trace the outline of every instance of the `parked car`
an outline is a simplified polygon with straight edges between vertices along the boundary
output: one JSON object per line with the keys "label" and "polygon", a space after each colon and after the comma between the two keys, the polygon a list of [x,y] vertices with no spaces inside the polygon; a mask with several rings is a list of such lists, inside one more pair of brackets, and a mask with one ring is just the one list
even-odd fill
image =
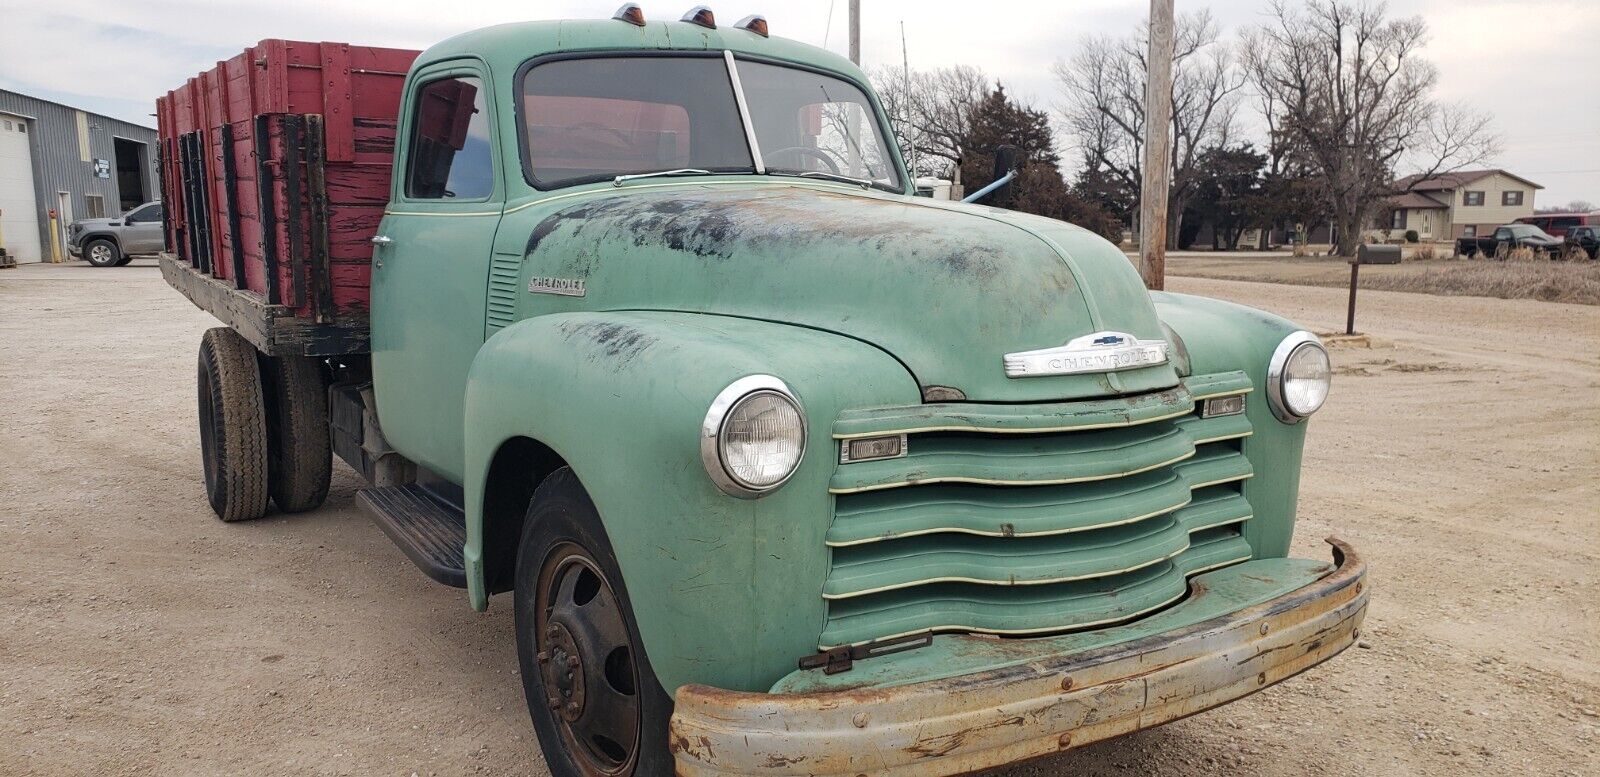
{"label": "parked car", "polygon": [[68,250],[72,256],[84,259],[96,267],[125,266],[135,255],[158,254],[164,247],[163,224],[163,205],[160,200],[139,205],[119,218],[84,219],[72,222],[68,231]]}
{"label": "parked car", "polygon": [[[425,575],[464,591],[473,608],[509,607],[528,710],[554,776],[963,774],[1177,720],[1263,689],[1334,657],[1358,639],[1370,592],[1358,553],[1334,538],[1331,560],[1290,557],[1306,428],[1328,394],[1332,366],[1318,336],[1284,318],[1217,299],[1149,291],[1119,248],[1089,231],[1040,216],[918,197],[867,74],[836,53],[772,36],[759,16],[721,28],[703,6],[679,20],[650,22],[630,3],[611,20],[516,23],[457,35],[425,52],[268,39],[157,102],[171,253],[159,259],[166,280],[225,323],[199,338],[199,456],[209,505],[226,522],[315,508],[325,499],[334,455],[370,482],[355,498]],[[209,174],[200,162],[241,147],[254,150],[253,181]],[[255,91],[256,100],[219,99],[229,83],[303,84]],[[267,226],[256,240],[206,238],[243,220]],[[1282,710],[1285,725],[1312,726],[1335,710]]]}
{"label": "parked car", "polygon": [[1564,239],[1565,252],[1567,257],[1576,258],[1577,253],[1581,251],[1591,260],[1600,258],[1600,226],[1578,226],[1568,231]]}
{"label": "parked car", "polygon": [[1540,254],[1555,254],[1561,250],[1562,240],[1546,233],[1539,227],[1527,224],[1511,224],[1496,228],[1491,235],[1479,237],[1464,237],[1457,240],[1456,253],[1470,257],[1489,257],[1503,260],[1512,249],[1527,247]]}
{"label": "parked car", "polygon": [[1585,212],[1543,213],[1516,219],[1514,223],[1535,225],[1553,237],[1564,237],[1570,229],[1581,226],[1600,226],[1600,211]]}

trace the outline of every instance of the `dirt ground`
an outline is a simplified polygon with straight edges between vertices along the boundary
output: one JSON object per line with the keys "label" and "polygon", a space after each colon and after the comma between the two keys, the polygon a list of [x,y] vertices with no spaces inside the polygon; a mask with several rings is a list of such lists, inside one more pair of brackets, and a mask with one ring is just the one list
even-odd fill
{"label": "dirt ground", "polygon": [[[77,264],[0,271],[0,773],[36,775],[127,774],[545,774],[518,685],[508,602],[497,598],[486,615],[470,611],[462,594],[424,579],[353,504],[358,478],[340,465],[327,506],[309,514],[227,526],[213,519],[202,496],[194,414],[194,362],[199,334],[215,323],[165,286],[151,261],[104,271]],[[1334,395],[1311,425],[1296,554],[1326,558],[1320,537],[1338,533],[1366,554],[1374,590],[1362,644],[1321,667],[1233,704],[1168,726],[990,775],[1600,774],[1600,585],[1600,307],[1368,291],[1359,316],[1375,347],[1337,349]],[[1264,307],[1326,332],[1343,324],[1344,296],[1338,289],[1175,278],[1172,287]]]}
{"label": "dirt ground", "polygon": [[[1435,259],[1413,260],[1408,250],[1404,263],[1389,265],[1363,265],[1359,272],[1359,290],[1374,289],[1456,295],[1538,300],[1600,305],[1600,265],[1593,261],[1500,261],[1451,259],[1448,246]],[[1167,255],[1167,274],[1180,276],[1334,287],[1348,290],[1351,272],[1347,259],[1327,256],[1293,257],[1283,252],[1172,252]]]}

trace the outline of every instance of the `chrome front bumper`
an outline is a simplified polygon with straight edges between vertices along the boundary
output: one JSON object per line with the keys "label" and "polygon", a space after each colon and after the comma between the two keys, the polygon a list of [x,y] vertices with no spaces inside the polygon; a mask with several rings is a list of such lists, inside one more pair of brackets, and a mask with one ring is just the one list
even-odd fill
{"label": "chrome front bumper", "polygon": [[1357,639],[1368,601],[1365,564],[1347,544],[1330,537],[1336,568],[1318,580],[1267,601],[1179,629],[1080,653],[1042,656],[1028,662],[972,674],[897,686],[795,694],[733,692],[692,684],[678,690],[670,740],[678,775],[953,775],[1030,759],[1176,720],[1244,696],[1299,673],[1340,653]]}

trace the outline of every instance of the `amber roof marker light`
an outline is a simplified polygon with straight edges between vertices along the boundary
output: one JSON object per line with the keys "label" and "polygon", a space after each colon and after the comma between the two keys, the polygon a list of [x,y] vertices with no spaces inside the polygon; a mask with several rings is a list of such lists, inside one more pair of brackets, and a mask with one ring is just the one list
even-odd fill
{"label": "amber roof marker light", "polygon": [[735,26],[736,28],[746,30],[765,38],[769,36],[768,25],[767,21],[762,15],[752,14],[739,21]]}
{"label": "amber roof marker light", "polygon": [[641,27],[646,26],[646,21],[641,7],[636,3],[624,3],[614,14],[612,19],[619,20]]}
{"label": "amber roof marker light", "polygon": [[692,8],[684,14],[680,21],[691,23],[709,29],[716,29],[716,25],[714,15],[711,9],[703,4]]}

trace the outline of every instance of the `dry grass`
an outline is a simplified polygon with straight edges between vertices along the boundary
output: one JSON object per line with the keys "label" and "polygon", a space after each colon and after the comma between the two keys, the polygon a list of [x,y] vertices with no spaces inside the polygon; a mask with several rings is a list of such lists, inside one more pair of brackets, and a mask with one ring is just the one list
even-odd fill
{"label": "dry grass", "polygon": [[1506,261],[1515,262],[1532,262],[1540,258],[1540,255],[1531,248],[1526,246],[1518,246],[1509,250],[1505,257]]}
{"label": "dry grass", "polygon": [[1439,259],[1440,255],[1432,244],[1424,244],[1410,254],[1409,260],[1414,261],[1427,261]]}
{"label": "dry grass", "polygon": [[1459,261],[1439,262],[1411,273],[1387,275],[1362,275],[1361,286],[1367,288],[1446,295],[1495,297],[1509,299],[1527,298],[1545,301],[1600,305],[1600,262],[1559,262],[1514,256],[1511,261]]}

